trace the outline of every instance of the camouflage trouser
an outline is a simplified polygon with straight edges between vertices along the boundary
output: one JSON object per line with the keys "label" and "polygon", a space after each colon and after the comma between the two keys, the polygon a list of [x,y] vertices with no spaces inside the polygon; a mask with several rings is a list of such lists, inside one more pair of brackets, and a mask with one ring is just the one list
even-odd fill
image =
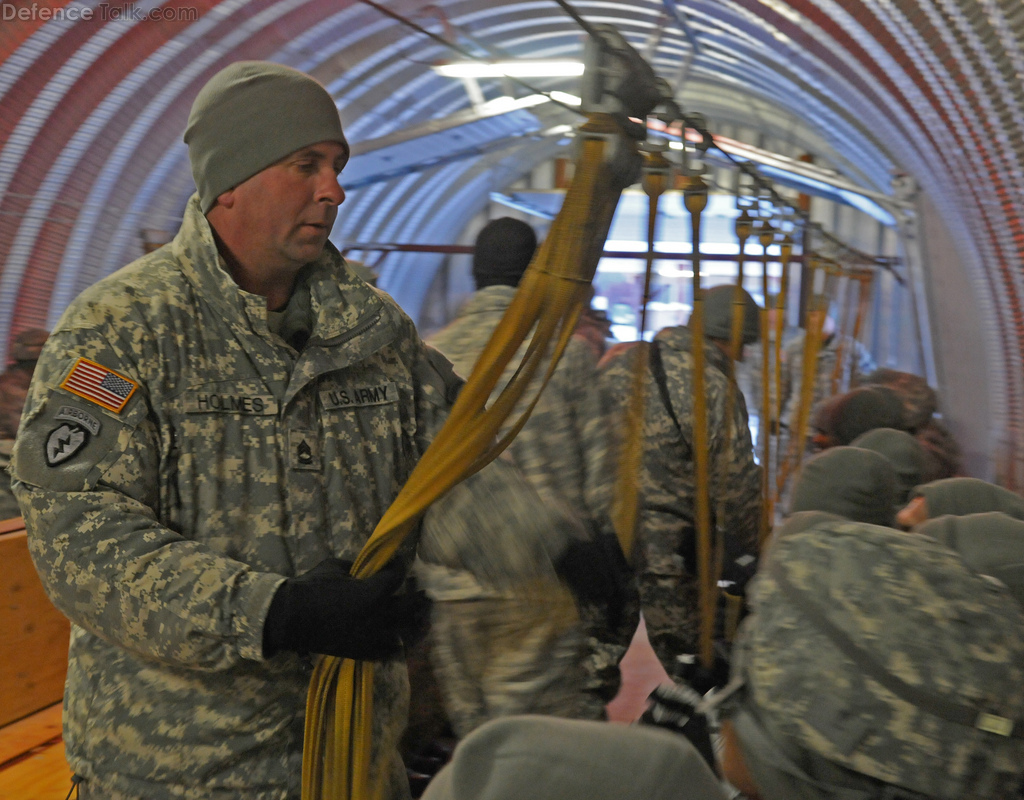
{"label": "camouflage trouser", "polygon": [[[151,791],[147,790],[144,794],[128,793],[116,790],[99,778],[81,781],[78,787],[78,794],[71,793],[72,800],[153,800],[157,797],[183,800],[300,800],[300,793],[298,789],[291,792],[284,788],[274,789],[264,787],[256,788],[221,789],[202,787],[184,787],[153,783]],[[390,800],[410,800],[408,779],[400,762],[396,762],[388,781],[380,797]]]}
{"label": "camouflage trouser", "polygon": [[583,662],[586,678],[583,688],[601,703],[606,704],[612,701],[620,689],[622,680],[619,664],[629,647],[639,624],[640,603],[634,579],[630,577],[624,606],[616,620],[609,620],[606,609],[590,605],[583,606],[580,611],[587,637],[586,654]]}
{"label": "camouflage trouser", "polygon": [[[150,800],[150,797],[125,794],[110,788],[93,779],[80,783],[78,795],[72,794],[70,800]],[[201,796],[213,800],[241,800],[252,795],[244,790],[233,791],[229,792],[225,791],[209,790]],[[176,793],[170,796],[185,798],[197,797],[200,795]],[[279,796],[284,800],[299,800],[298,796],[287,796],[283,793]]]}
{"label": "camouflage trouser", "polygon": [[649,569],[639,574],[639,586],[643,615],[650,644],[669,676],[677,680],[681,666],[679,656],[694,655],[698,651],[700,625],[697,582],[692,576],[660,573]]}
{"label": "camouflage trouser", "polygon": [[489,719],[515,714],[534,713],[571,718],[602,719],[604,704],[583,690],[585,679],[583,662],[586,638],[571,594],[563,588],[545,590],[544,596],[435,602],[431,632],[433,641],[432,658],[452,725],[460,739]]}

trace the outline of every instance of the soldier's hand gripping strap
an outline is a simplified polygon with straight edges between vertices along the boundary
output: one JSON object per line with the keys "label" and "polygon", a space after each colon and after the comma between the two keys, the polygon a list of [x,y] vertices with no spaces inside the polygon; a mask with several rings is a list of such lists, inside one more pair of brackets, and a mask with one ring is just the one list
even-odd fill
{"label": "soldier's hand gripping strap", "polygon": [[305,574],[286,580],[278,589],[271,603],[264,626],[264,656],[270,656],[281,649],[304,653],[318,653],[370,661],[382,660],[396,656],[401,652],[403,640],[401,630],[414,614],[416,595],[394,595],[404,578],[404,566],[398,558],[364,581],[350,577],[351,562],[329,557]]}

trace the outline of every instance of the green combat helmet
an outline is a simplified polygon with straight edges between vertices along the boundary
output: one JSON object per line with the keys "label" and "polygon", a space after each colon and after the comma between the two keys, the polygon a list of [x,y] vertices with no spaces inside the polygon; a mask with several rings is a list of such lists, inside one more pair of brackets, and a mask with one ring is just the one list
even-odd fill
{"label": "green combat helmet", "polygon": [[957,554],[929,538],[862,523],[824,519],[816,525],[774,541],[751,588],[752,614],[744,623],[735,647],[736,672],[745,683],[723,709],[730,716],[751,775],[765,800],[806,800],[828,798],[930,798],[934,800],[971,800],[1018,797],[1024,773],[1024,612],[1007,590],[973,571]]}

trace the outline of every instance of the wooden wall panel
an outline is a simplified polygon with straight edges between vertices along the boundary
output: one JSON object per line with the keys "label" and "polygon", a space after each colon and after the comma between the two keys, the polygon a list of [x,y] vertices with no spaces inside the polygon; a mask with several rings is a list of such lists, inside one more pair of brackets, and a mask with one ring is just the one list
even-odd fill
{"label": "wooden wall panel", "polygon": [[0,661],[0,726],[61,701],[66,673],[69,622],[50,602],[45,594],[28,552],[25,532],[0,533]]}

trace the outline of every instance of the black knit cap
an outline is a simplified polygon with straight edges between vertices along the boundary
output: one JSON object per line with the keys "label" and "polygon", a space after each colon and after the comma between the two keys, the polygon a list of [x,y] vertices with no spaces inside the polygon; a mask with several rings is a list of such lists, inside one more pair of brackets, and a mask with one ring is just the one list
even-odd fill
{"label": "black knit cap", "polygon": [[536,232],[526,223],[510,217],[503,217],[488,222],[477,236],[473,261],[473,276],[478,289],[494,285],[517,286],[522,276],[532,259],[537,246]]}

